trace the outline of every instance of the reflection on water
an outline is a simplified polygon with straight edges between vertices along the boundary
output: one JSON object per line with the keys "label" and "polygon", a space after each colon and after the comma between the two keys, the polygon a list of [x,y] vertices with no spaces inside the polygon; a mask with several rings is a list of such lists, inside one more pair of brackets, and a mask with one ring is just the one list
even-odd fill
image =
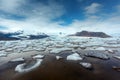
{"label": "reflection on water", "polygon": [[[55,57],[51,56],[46,56],[42,64],[39,68],[36,69],[31,72],[22,74],[19,74],[15,72],[14,71],[15,66],[19,63],[17,63],[7,64],[0,68],[1,73],[0,76],[0,80],[120,80],[120,73],[112,69],[112,66],[120,66],[120,61],[115,59],[107,60],[106,61],[98,59],[90,58],[85,58],[84,62],[85,61],[90,62],[93,64],[94,68],[93,70],[88,70],[84,68],[80,65],[78,61],[66,61],[65,59],[57,60],[56,61]],[[6,67],[4,66],[8,66],[9,64],[9,67]]]}

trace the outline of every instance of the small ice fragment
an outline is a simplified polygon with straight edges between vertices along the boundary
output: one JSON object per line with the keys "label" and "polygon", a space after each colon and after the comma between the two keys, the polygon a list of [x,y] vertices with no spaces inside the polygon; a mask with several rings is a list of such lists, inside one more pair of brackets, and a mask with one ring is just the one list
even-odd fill
{"label": "small ice fragment", "polygon": [[94,50],[104,50],[102,51],[106,50],[104,47],[99,47]]}
{"label": "small ice fragment", "polygon": [[46,55],[37,55],[32,57],[34,59],[40,59],[44,57]]}
{"label": "small ice fragment", "polygon": [[120,56],[115,56],[113,57],[120,60]]}
{"label": "small ice fragment", "polygon": [[24,58],[19,58],[11,60],[11,62],[23,61],[24,61]]}
{"label": "small ice fragment", "polygon": [[92,68],[92,64],[90,63],[84,62],[80,62],[80,63],[83,67],[87,69],[91,69]]}
{"label": "small ice fragment", "polygon": [[75,54],[72,54],[68,56],[67,55],[67,60],[82,60],[84,58],[80,57],[81,56],[77,53],[73,53]]}
{"label": "small ice fragment", "polygon": [[56,56],[57,61],[58,60],[62,58],[61,56]]}
{"label": "small ice fragment", "polygon": [[0,57],[4,57],[8,55],[4,53],[0,53]]}

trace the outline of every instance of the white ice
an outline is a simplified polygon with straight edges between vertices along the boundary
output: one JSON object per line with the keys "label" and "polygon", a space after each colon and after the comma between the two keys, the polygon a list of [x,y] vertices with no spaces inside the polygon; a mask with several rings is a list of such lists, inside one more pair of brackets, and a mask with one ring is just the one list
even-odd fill
{"label": "white ice", "polygon": [[84,62],[80,62],[81,65],[86,68],[91,68],[92,66],[92,64],[90,63]]}
{"label": "white ice", "polygon": [[56,56],[57,61],[58,60],[62,58],[61,56]]}
{"label": "white ice", "polygon": [[35,64],[29,68],[24,69],[26,68],[23,67],[27,64],[26,63],[20,64],[16,66],[15,71],[19,72],[20,73],[32,71],[34,69],[40,66],[43,60],[41,59],[37,59]]}
{"label": "white ice", "polygon": [[67,56],[67,60],[82,60],[84,58],[80,57],[81,56],[77,53],[75,53]]}
{"label": "white ice", "polygon": [[36,55],[31,58],[35,59],[40,59],[44,57],[46,55]]}

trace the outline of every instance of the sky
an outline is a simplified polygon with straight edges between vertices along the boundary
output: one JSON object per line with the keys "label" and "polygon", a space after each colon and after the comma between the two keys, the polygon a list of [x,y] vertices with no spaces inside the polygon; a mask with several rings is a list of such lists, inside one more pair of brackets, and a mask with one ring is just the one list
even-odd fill
{"label": "sky", "polygon": [[103,32],[110,33],[108,34],[120,33],[120,0],[0,0],[0,31],[11,32],[22,30],[27,34],[37,33],[41,32],[48,33],[57,33],[61,32],[70,34],[84,30],[90,31]]}

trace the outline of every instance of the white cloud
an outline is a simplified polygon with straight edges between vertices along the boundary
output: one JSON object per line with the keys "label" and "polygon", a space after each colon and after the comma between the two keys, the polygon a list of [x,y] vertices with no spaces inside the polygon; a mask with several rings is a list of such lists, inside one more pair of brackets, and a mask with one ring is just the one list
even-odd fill
{"label": "white cloud", "polygon": [[[65,12],[64,6],[61,5],[55,2],[50,2],[46,5],[46,4],[39,3],[37,5],[30,5],[33,6],[32,9],[28,11],[28,10],[25,12],[26,16],[28,16],[28,17],[33,19],[33,18],[37,18],[37,19],[39,18],[39,19],[42,19],[42,21],[46,19],[53,19],[62,16]],[[38,5],[38,6],[37,6]],[[37,7],[36,6],[37,6]]]}
{"label": "white cloud", "polygon": [[73,28],[75,32],[76,31],[79,32],[83,30],[92,31],[96,31],[100,32],[98,31],[102,32],[109,33],[107,34],[119,33],[120,27],[119,28],[120,24],[117,24],[113,22],[110,22],[107,18],[107,20],[100,21],[96,19],[97,20],[93,19],[95,20],[88,19],[83,21],[75,20],[69,27]]}
{"label": "white cloud", "polygon": [[[96,13],[97,13],[101,7],[103,5],[92,3],[94,4],[92,4],[88,7],[87,5],[86,9],[86,13],[85,15],[87,16],[86,19],[82,20],[75,20],[72,22],[73,23],[69,25],[69,28],[75,32],[79,32],[83,30],[92,31],[97,31],[104,32],[109,34],[120,33],[120,21],[119,23],[120,19],[120,15],[118,14],[120,14],[119,10],[120,12],[120,7],[118,4],[116,8],[116,5],[115,8],[116,12],[113,12],[109,14],[110,15],[104,13],[103,11],[101,15],[102,16],[96,16],[95,12]],[[106,18],[104,17],[105,15],[106,17]]]}
{"label": "white cloud", "polygon": [[[26,4],[25,6],[29,7],[25,9],[20,3],[19,5],[19,9],[17,9],[18,5],[18,4],[15,5],[17,6],[11,6],[12,4],[18,3],[15,1],[20,1],[18,0],[13,0],[14,3],[11,3],[10,5],[6,6],[4,6],[3,10],[6,12],[11,12],[5,8],[10,7],[10,10],[14,11],[12,12],[15,13],[15,11],[21,12],[20,11],[22,10],[23,12],[19,14],[21,14],[27,17],[26,19],[22,21],[16,20],[6,19],[2,17],[0,19],[0,24],[1,26],[5,26],[9,28],[5,31],[12,31],[23,30],[27,33],[34,33],[39,32],[52,33],[62,31],[66,29],[63,29],[61,25],[58,25],[62,22],[60,21],[54,22],[51,20],[59,17],[62,16],[65,12],[64,6],[59,4],[58,3],[53,1],[49,1],[48,4],[39,3],[33,4],[28,3],[30,2],[23,3]],[[6,2],[8,0],[1,0],[3,1],[4,1],[4,5],[5,4],[8,4],[8,2]],[[2,1],[2,5],[3,3]],[[1,7],[0,9],[2,9]]]}
{"label": "white cloud", "polygon": [[3,12],[14,13],[19,9],[20,6],[21,8],[21,4],[22,6],[25,2],[25,0],[0,0],[0,10],[5,11]]}
{"label": "white cloud", "polygon": [[99,12],[99,10],[102,5],[98,3],[92,3],[92,4],[86,7],[85,10],[87,14],[94,14],[98,12]]}
{"label": "white cloud", "polygon": [[116,7],[119,12],[120,10],[120,5],[117,5]]}
{"label": "white cloud", "polygon": [[[0,10],[4,10],[4,11],[12,13],[12,12],[15,13],[17,11],[22,13],[19,13],[27,17],[26,19],[22,21],[16,20],[6,19],[1,17],[0,20],[0,25],[3,26],[7,27],[9,28],[5,31],[12,31],[23,30],[27,33],[29,34],[30,33],[42,32],[49,33],[57,33],[62,32],[70,34],[73,33],[78,32],[83,30],[94,31],[101,31],[109,33],[112,33],[119,32],[120,28],[120,22],[119,24],[120,18],[120,16],[118,14],[119,11],[115,12],[117,14],[110,14],[109,18],[103,19],[104,18],[99,16],[93,15],[99,11],[102,5],[97,3],[93,3],[85,8],[86,14],[84,15],[89,15],[86,19],[81,21],[82,20],[74,20],[70,25],[66,25],[64,28],[61,24],[60,26],[60,23],[64,23],[63,21],[59,21],[53,22],[52,19],[58,18],[62,16],[66,11],[63,5],[60,4],[56,2],[52,1],[51,1],[47,3],[49,4],[38,3],[36,4],[29,4],[26,2],[21,2],[20,4],[16,2],[13,2],[17,4],[12,6],[11,7],[12,3],[9,4],[9,6],[3,5],[7,7],[1,8],[1,2],[0,5]],[[21,6],[26,6],[30,8],[26,9]],[[4,2],[4,4],[8,4],[8,2]],[[15,1],[21,1],[19,0],[12,0]],[[4,0],[1,0],[0,1],[4,1]],[[6,1],[8,1],[9,0],[5,0]],[[9,7],[9,9],[6,8]],[[20,0],[22,1],[24,0]],[[19,6],[19,10],[18,8]],[[24,12],[21,12],[22,11]]]}

